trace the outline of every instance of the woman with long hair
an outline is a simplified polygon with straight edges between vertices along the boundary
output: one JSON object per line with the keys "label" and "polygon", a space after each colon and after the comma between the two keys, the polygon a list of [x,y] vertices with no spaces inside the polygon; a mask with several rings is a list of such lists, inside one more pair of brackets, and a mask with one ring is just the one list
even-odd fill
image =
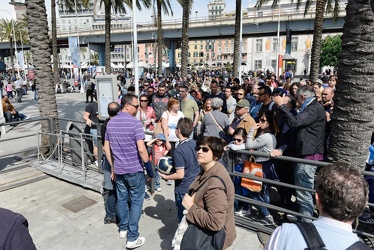
{"label": "woman with long hair", "polygon": [[[277,132],[277,126],[276,119],[274,111],[268,111],[259,114],[259,123],[256,124],[250,129],[247,137],[246,146],[247,149],[269,154],[269,157],[271,151],[276,148],[276,139],[275,135]],[[265,157],[257,157],[255,162],[262,163],[263,177],[269,179],[278,180],[273,164],[273,160]],[[259,193],[250,191],[250,194],[255,200],[264,202],[269,204],[270,200],[267,184],[262,182],[262,189]],[[265,225],[274,225],[274,221],[272,216],[267,208],[261,206],[257,206],[260,214],[259,219],[260,222]]]}

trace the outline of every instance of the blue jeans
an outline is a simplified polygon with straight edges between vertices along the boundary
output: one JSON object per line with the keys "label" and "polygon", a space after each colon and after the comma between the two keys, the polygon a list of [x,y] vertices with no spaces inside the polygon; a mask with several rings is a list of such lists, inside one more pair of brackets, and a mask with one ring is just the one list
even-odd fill
{"label": "blue jeans", "polygon": [[155,177],[154,175],[155,181],[155,189],[157,189],[161,187],[160,182],[161,177],[160,176],[157,169],[156,169],[154,173],[155,173]]}
{"label": "blue jeans", "polygon": [[178,221],[181,222],[183,216],[183,212],[185,209],[183,205],[182,206],[182,201],[185,194],[185,193],[182,194],[178,192],[179,193],[175,193],[175,200],[177,213]]}
{"label": "blue jeans", "polygon": [[121,175],[116,175],[117,202],[118,216],[120,221],[118,225],[119,230],[128,230],[127,237],[127,241],[135,241],[139,237],[138,226],[139,221],[142,213],[142,208],[144,199],[145,189],[145,177],[143,172],[136,172],[138,173],[133,173]]}
{"label": "blue jeans", "polygon": [[34,92],[34,101],[38,100],[37,99],[37,91],[36,90],[32,91]]}
{"label": "blue jeans", "polygon": [[[306,188],[314,189],[314,181],[315,173],[317,168],[316,166],[300,163],[296,163],[294,166],[294,177],[295,185]],[[314,209],[313,202],[313,196],[312,192],[306,191],[296,190],[296,195],[299,205],[299,212],[306,215],[313,216]],[[307,222],[311,222],[311,220],[302,218],[302,220]]]}
{"label": "blue jeans", "polygon": [[[266,183],[262,183],[262,190],[259,192],[255,192],[249,191],[250,193],[250,195],[254,200],[263,202],[268,204],[270,203],[270,199],[268,191],[267,184]],[[270,215],[268,208],[261,206],[256,206],[256,207],[260,212],[262,215],[266,216]]]}

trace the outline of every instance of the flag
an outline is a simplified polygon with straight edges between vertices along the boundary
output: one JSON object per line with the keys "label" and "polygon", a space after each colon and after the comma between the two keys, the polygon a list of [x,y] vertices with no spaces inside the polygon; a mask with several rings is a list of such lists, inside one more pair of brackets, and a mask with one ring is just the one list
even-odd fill
{"label": "flag", "polygon": [[71,59],[74,67],[79,68],[81,68],[79,52],[78,41],[77,37],[70,37],[68,38],[69,44],[69,48],[71,56]]}
{"label": "flag", "polygon": [[20,65],[23,71],[25,70],[24,64],[24,60],[23,53],[22,51],[18,52],[17,53],[17,58]]}

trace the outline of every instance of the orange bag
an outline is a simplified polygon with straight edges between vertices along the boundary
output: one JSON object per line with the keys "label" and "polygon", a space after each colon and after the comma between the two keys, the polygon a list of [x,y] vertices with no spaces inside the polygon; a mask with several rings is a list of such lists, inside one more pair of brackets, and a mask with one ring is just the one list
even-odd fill
{"label": "orange bag", "polygon": [[[252,158],[250,159],[254,161],[247,161],[247,159],[244,163],[243,172],[243,174],[252,175],[263,178],[262,164],[256,163],[254,157],[250,157]],[[255,180],[246,178],[242,178],[241,185],[243,187],[253,192],[260,192],[262,188],[262,182],[260,181]]]}

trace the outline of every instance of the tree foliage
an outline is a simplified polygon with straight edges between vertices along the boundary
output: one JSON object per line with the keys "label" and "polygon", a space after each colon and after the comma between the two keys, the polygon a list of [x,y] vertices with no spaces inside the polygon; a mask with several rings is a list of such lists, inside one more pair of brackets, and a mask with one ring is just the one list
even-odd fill
{"label": "tree foliage", "polygon": [[338,57],[342,49],[341,40],[341,35],[336,35],[334,36],[328,36],[324,39],[322,40],[322,44],[320,61],[320,65],[321,67],[328,66],[336,66],[338,62]]}

